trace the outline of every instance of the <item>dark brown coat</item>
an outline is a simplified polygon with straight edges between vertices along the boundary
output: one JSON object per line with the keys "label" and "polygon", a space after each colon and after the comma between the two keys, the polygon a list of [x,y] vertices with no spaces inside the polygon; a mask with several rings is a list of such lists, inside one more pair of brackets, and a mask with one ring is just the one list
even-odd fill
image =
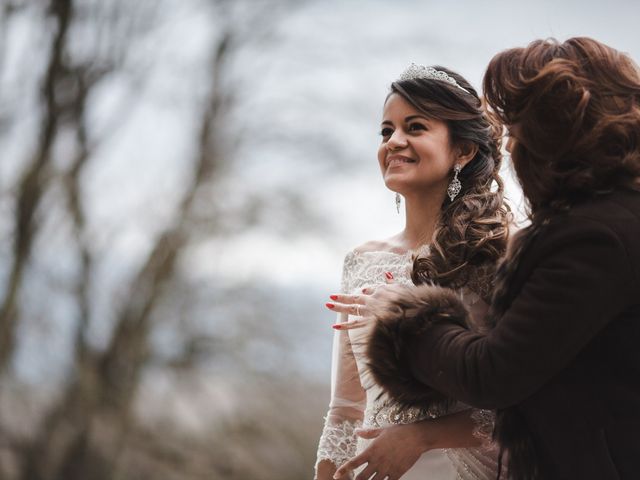
{"label": "dark brown coat", "polygon": [[391,395],[405,404],[422,405],[442,400],[437,391],[476,407],[498,409],[497,434],[521,478],[600,480],[640,480],[640,192],[620,190],[596,198],[550,217],[548,221],[524,232],[522,251],[507,264],[493,300],[495,326],[485,335],[467,329],[465,314],[451,293],[437,287],[415,287],[382,312],[370,339],[368,351],[373,376]]}

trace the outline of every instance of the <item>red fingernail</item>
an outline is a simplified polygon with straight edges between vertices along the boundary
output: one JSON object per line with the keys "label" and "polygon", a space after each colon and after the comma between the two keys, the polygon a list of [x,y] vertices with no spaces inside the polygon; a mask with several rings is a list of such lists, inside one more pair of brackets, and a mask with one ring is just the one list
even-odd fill
{"label": "red fingernail", "polygon": [[334,301],[338,299],[338,296],[336,295],[330,295],[330,299],[334,300]]}
{"label": "red fingernail", "polygon": [[367,288],[363,288],[362,291],[362,293],[366,293],[367,292]]}
{"label": "red fingernail", "polygon": [[326,303],[326,307],[331,308],[329,309],[334,309],[335,307],[335,305],[331,303]]}
{"label": "red fingernail", "polygon": [[385,272],[385,276],[389,279],[390,279],[390,280],[394,278],[392,273],[390,272]]}
{"label": "red fingernail", "polygon": [[331,325],[333,326],[331,327],[335,329],[338,330],[342,329],[342,325],[337,324],[333,324],[335,325]]}

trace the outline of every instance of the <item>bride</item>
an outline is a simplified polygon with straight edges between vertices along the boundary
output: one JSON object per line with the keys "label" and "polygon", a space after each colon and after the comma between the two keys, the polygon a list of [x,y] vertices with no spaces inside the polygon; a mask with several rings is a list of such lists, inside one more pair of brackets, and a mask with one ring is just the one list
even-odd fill
{"label": "bride", "polygon": [[372,380],[364,360],[364,347],[369,330],[368,316],[375,308],[373,291],[394,288],[387,283],[410,284],[434,283],[455,289],[470,310],[474,328],[482,330],[497,260],[504,254],[511,216],[503,200],[503,185],[498,173],[501,161],[500,130],[494,128],[485,115],[476,91],[463,77],[443,67],[425,67],[412,64],[392,86],[384,104],[378,159],[385,185],[396,194],[397,207],[405,199],[406,223],[403,231],[387,240],[368,242],[348,253],[344,262],[341,295],[332,295],[327,307],[338,313],[332,362],[332,389],[330,405],[319,444],[315,479],[353,478],[365,480],[375,475],[376,480],[414,480],[495,479],[497,470],[497,449],[490,441],[493,414],[442,398],[441,407],[428,410],[405,409],[389,400]]}

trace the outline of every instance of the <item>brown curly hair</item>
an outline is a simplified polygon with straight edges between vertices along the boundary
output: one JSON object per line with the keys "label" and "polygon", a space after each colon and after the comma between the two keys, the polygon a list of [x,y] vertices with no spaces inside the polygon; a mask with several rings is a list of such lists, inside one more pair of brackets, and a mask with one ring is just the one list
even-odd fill
{"label": "brown curly hair", "polygon": [[636,64],[625,54],[590,38],[576,37],[561,43],[554,39],[534,41],[524,48],[513,48],[500,53],[491,60],[484,78],[485,97],[492,114],[509,129],[514,142],[511,153],[515,171],[529,204],[531,218],[549,209],[563,208],[595,194],[621,186],[630,186],[640,175],[640,73]]}
{"label": "brown curly hair", "polygon": [[473,159],[465,165],[459,175],[463,187],[460,193],[452,202],[447,196],[443,204],[439,220],[431,240],[429,254],[414,258],[412,279],[415,284],[434,283],[452,288],[460,288],[466,285],[478,292],[486,299],[490,297],[491,277],[497,261],[505,252],[511,216],[509,209],[504,202],[503,183],[499,175],[502,156],[500,152],[502,128],[491,123],[475,90],[463,76],[441,66],[434,66],[435,70],[443,71],[453,78],[466,92],[447,82],[428,79],[414,79],[392,82],[390,95],[397,92],[425,116],[446,122],[449,132],[449,140],[453,146],[468,142],[475,143],[479,149]]}

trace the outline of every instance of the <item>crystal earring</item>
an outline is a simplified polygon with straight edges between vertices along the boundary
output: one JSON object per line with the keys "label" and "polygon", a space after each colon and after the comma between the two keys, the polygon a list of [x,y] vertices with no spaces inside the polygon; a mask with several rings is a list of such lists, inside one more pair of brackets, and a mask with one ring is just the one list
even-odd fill
{"label": "crystal earring", "polygon": [[460,192],[462,188],[462,184],[458,178],[458,175],[463,167],[459,164],[454,165],[454,177],[448,187],[447,192],[451,201],[453,201]]}
{"label": "crystal earring", "polygon": [[400,194],[396,192],[395,197],[395,201],[396,209],[398,214],[400,213],[401,199],[401,198]]}

